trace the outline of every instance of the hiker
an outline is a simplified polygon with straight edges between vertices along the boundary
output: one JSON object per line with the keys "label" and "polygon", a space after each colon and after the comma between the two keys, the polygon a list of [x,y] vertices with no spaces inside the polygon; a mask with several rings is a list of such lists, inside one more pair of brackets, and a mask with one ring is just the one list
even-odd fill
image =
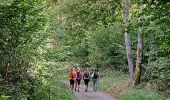
{"label": "hiker", "polygon": [[88,68],[85,68],[83,77],[86,88],[85,87],[85,92],[88,92],[88,84],[90,80],[90,74],[88,70]]}
{"label": "hiker", "polygon": [[99,73],[97,69],[98,68],[94,68],[92,74],[91,79],[92,77],[93,83],[93,91],[96,92],[97,92],[97,88],[99,79]]}
{"label": "hiker", "polygon": [[74,84],[76,79],[76,71],[75,73],[74,68],[71,68],[70,75],[70,85],[72,92],[74,88]]}
{"label": "hiker", "polygon": [[79,93],[79,89],[81,78],[82,80],[82,75],[79,67],[77,67],[76,71],[77,77],[76,77],[75,90],[75,92],[78,86],[78,91]]}

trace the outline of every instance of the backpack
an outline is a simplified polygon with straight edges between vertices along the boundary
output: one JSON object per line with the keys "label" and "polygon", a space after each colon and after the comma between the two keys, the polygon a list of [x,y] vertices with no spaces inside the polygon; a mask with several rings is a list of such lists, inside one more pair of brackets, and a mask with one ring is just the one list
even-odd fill
{"label": "backpack", "polygon": [[93,77],[95,79],[97,79],[99,76],[98,72],[96,71],[95,70]]}
{"label": "backpack", "polygon": [[84,79],[90,79],[90,76],[88,72],[85,72],[84,75]]}
{"label": "backpack", "polygon": [[74,78],[74,73],[71,72],[71,77]]}
{"label": "backpack", "polygon": [[81,73],[79,72],[77,72],[77,78],[75,79],[80,80],[81,80]]}

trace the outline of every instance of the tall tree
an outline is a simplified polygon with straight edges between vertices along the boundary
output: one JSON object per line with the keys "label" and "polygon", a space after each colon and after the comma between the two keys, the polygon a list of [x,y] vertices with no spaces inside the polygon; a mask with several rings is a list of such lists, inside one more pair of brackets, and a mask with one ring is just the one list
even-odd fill
{"label": "tall tree", "polygon": [[126,52],[128,63],[129,71],[131,80],[132,78],[133,80],[134,73],[134,69],[132,55],[131,45],[130,36],[128,32],[129,22],[129,8],[130,0],[124,0],[124,13],[125,27],[125,38]]}
{"label": "tall tree", "polygon": [[143,48],[143,42],[141,34],[143,33],[143,29],[144,17],[142,15],[143,7],[142,0],[140,0],[139,13],[140,16],[139,21],[139,27],[138,38],[137,51],[137,55],[136,66],[134,80],[134,85],[136,85],[140,83],[140,79],[142,70],[142,65],[141,67],[142,62],[142,58]]}

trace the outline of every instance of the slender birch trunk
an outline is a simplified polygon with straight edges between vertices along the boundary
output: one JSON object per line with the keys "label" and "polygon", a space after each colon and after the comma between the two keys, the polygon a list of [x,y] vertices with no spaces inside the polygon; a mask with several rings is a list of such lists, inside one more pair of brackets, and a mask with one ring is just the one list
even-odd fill
{"label": "slender birch trunk", "polygon": [[132,55],[131,44],[130,37],[128,32],[129,22],[129,8],[130,0],[124,0],[124,13],[125,27],[125,38],[126,52],[128,63],[129,71],[131,80],[132,79],[133,80],[134,73],[134,69]]}
{"label": "slender birch trunk", "polygon": [[142,58],[143,48],[143,42],[141,34],[143,33],[143,29],[144,17],[140,14],[142,14],[143,8],[142,0],[140,0],[139,15],[140,13],[139,24],[139,28],[138,37],[137,52],[136,69],[135,67],[134,85],[136,85],[140,83],[140,79],[142,70],[142,65],[141,67],[142,62]]}

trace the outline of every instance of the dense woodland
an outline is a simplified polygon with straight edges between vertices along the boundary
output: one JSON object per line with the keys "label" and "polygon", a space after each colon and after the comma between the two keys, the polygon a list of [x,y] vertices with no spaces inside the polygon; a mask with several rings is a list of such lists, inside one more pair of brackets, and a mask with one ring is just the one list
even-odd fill
{"label": "dense woodland", "polygon": [[[157,98],[157,100],[163,100],[170,96],[170,0],[0,0],[0,100],[74,100],[73,94],[62,86],[60,80],[65,80],[67,77],[63,78],[63,71],[66,75],[67,69],[63,69],[66,67],[70,68],[74,66],[78,66],[84,69],[84,66],[93,67],[98,67],[102,77],[106,77],[102,72],[109,69],[110,71],[122,72],[122,74],[128,74],[129,81],[127,83],[132,84],[132,87],[144,88],[148,84],[150,84],[152,89],[157,93],[163,95],[164,99]],[[139,99],[142,100],[153,100],[151,99]],[[129,99],[121,99],[125,100]]]}

